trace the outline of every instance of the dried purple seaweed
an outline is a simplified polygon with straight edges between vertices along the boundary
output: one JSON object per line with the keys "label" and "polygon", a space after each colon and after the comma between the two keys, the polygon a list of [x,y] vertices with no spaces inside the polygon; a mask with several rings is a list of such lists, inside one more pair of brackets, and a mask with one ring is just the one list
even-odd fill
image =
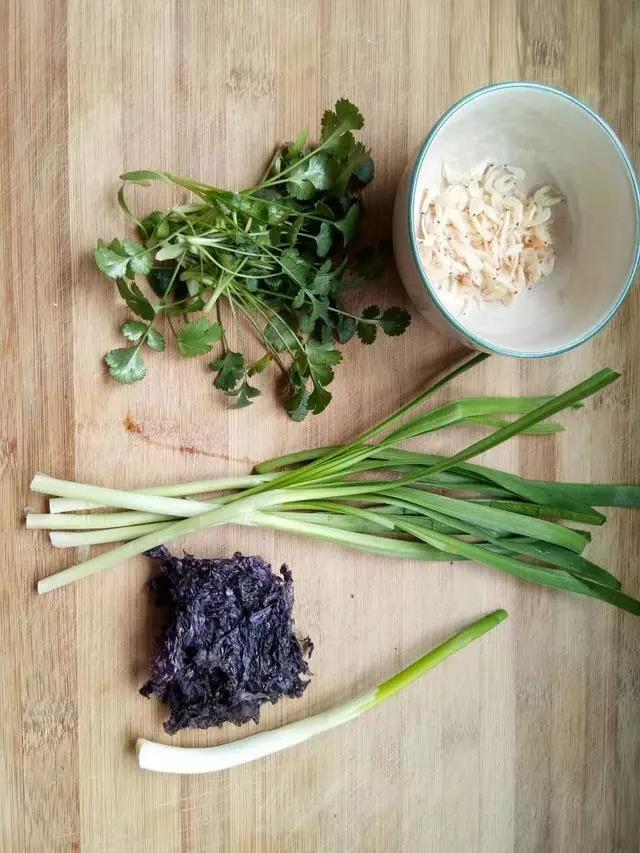
{"label": "dried purple seaweed", "polygon": [[261,703],[268,701],[275,703],[280,696],[300,697],[309,682],[301,677],[311,674],[305,657],[310,656],[313,646],[308,637],[300,643],[293,631],[292,609],[294,597],[291,573],[283,565],[280,577],[272,573],[270,565],[257,556],[244,557],[239,553],[228,559],[197,559],[189,555],[179,558],[172,556],[166,548],[160,547],[146,553],[159,562],[160,574],[150,580],[151,591],[158,603],[170,609],[169,620],[159,639],[150,679],[139,691],[145,696],[155,695],[168,704],[171,714],[163,726],[170,735],[184,728],[205,728],[229,722],[240,725],[250,720],[259,721]]}

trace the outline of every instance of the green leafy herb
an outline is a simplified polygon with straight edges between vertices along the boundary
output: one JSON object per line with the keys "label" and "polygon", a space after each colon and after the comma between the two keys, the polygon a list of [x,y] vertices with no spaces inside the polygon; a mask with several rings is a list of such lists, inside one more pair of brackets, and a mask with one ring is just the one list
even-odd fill
{"label": "green leafy herb", "polygon": [[247,368],[247,375],[250,377],[258,374],[264,371],[268,367],[272,360],[272,356],[268,353],[261,358],[257,360]]}
{"label": "green leafy herb", "polygon": [[132,279],[136,275],[146,275],[150,272],[152,264],[150,255],[140,243],[126,239],[122,241],[114,240],[109,244],[99,241],[95,254],[96,263],[100,270],[110,277],[115,279],[125,277]]}
{"label": "green leafy herb", "polygon": [[121,382],[127,384],[143,379],[146,373],[146,369],[140,353],[139,346],[123,348],[113,350],[106,354],[105,360],[110,370],[111,376]]}
{"label": "green leafy herb", "polygon": [[159,331],[152,327],[150,327],[148,331],[146,343],[149,347],[155,351],[160,352],[164,351],[165,347],[165,338]]}
{"label": "green leafy herb", "polygon": [[[334,347],[358,336],[363,343],[373,343],[379,327],[388,335],[399,335],[409,323],[409,315],[399,308],[367,309],[357,318],[345,305],[346,293],[383,272],[382,253],[371,250],[352,255],[351,247],[361,224],[360,190],[374,177],[370,152],[353,134],[363,127],[363,117],[355,106],[342,98],[323,117],[319,143],[309,148],[306,130],[276,152],[261,184],[235,193],[188,178],[151,170],[125,172],[118,199],[122,211],[138,228],[140,240],[99,241],[94,255],[98,268],[114,281],[121,297],[137,319],[124,324],[123,335],[136,346],[107,356],[112,377],[124,382],[136,381],[146,375],[140,352],[144,344],[160,353],[166,346],[159,326],[166,316],[182,357],[204,355],[220,344],[221,354],[214,360],[215,386],[234,399],[237,407],[249,405],[259,393],[247,380],[273,363],[287,376],[285,408],[294,420],[323,411],[332,397],[327,389],[340,358]],[[124,190],[128,184],[146,185],[157,180],[190,192],[195,200],[139,218],[129,209]],[[245,350],[245,324],[265,348],[265,356],[250,362]],[[149,291],[139,286],[144,276]]]}
{"label": "green leafy herb", "polygon": [[401,335],[406,329],[410,322],[410,315],[405,311],[395,307],[384,310],[380,319],[380,325],[386,335],[391,336]]}
{"label": "green leafy herb", "polygon": [[191,357],[205,354],[211,351],[213,345],[219,342],[222,336],[222,327],[216,322],[210,326],[206,318],[203,317],[195,321],[187,323],[180,331],[178,335],[178,345],[181,354],[186,357]]}
{"label": "green leafy herb", "polygon": [[123,278],[117,278],[116,283],[119,293],[130,309],[137,315],[146,320],[153,320],[155,316],[155,309],[149,301],[143,294],[138,286],[135,282],[129,283]]}
{"label": "green leafy herb", "polygon": [[165,340],[163,335],[154,328],[144,323],[137,321],[130,321],[122,326],[121,331],[125,337],[135,343],[146,340],[147,345],[154,350],[160,352],[164,351],[165,347]]}
{"label": "green leafy herb", "polygon": [[227,393],[234,393],[238,385],[242,380],[245,374],[245,360],[243,355],[237,352],[227,351],[222,358],[218,359],[211,364],[211,369],[218,372],[214,382],[215,387]]}
{"label": "green leafy herb", "polygon": [[246,407],[251,405],[252,400],[259,396],[260,396],[260,390],[250,385],[245,377],[238,389],[234,406],[237,409]]}

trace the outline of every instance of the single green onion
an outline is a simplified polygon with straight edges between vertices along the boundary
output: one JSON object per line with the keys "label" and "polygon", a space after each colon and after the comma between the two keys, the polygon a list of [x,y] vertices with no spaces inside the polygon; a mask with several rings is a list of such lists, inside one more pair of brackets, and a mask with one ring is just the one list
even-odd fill
{"label": "single green onion", "polygon": [[156,513],[137,511],[125,511],[106,514],[99,513],[83,515],[29,513],[26,517],[26,528],[31,529],[72,530],[104,530],[114,528],[127,528],[133,525],[142,526],[153,523],[160,522],[166,523],[176,517]]}
{"label": "single green onion", "polygon": [[[232,478],[223,478],[178,484],[167,485],[135,490],[137,494],[167,497],[184,497],[194,495],[201,495],[231,490],[237,490],[268,482],[276,478],[278,474],[266,474],[264,475],[249,475]],[[85,500],[60,497],[49,500],[49,513],[62,513],[91,510],[103,507],[93,502]]]}
{"label": "single green onion", "polygon": [[143,769],[165,773],[190,774],[216,772],[256,760],[302,743],[317,735],[355,719],[395,695],[452,655],[491,630],[508,617],[506,611],[498,610],[475,622],[376,687],[321,713],[223,745],[201,748],[185,748],[138,739],[136,749],[139,765]]}
{"label": "single green onion", "polygon": [[166,521],[154,523],[107,529],[86,531],[77,531],[55,530],[48,535],[53,546],[60,549],[66,548],[90,546],[132,540],[150,532],[160,530],[166,526]]}
{"label": "single green onion", "polygon": [[156,513],[166,516],[183,517],[193,516],[211,510],[211,504],[183,499],[163,497],[71,482],[54,478],[38,472],[32,480],[30,487],[32,491],[67,498],[88,500],[105,506]]}

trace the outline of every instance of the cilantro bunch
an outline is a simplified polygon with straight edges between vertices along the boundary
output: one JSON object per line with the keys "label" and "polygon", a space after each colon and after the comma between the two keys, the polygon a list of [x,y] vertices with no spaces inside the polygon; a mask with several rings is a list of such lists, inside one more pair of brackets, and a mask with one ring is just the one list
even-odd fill
{"label": "cilantro bunch", "polygon": [[[357,107],[343,99],[323,115],[320,142],[309,150],[306,131],[277,151],[259,185],[235,193],[165,172],[143,170],[125,173],[118,197],[121,208],[137,224],[143,242],[125,239],[99,243],[94,255],[99,269],[115,281],[120,295],[137,319],[123,324],[122,332],[132,345],[110,351],[105,358],[112,377],[127,384],[143,379],[146,373],[142,352],[145,346],[159,352],[165,350],[165,339],[157,325],[165,316],[182,357],[192,357],[216,351],[210,366],[215,375],[213,385],[233,399],[236,407],[248,406],[260,393],[252,378],[274,362],[286,377],[285,409],[295,421],[324,410],[332,398],[327,388],[342,357],[336,346],[356,336],[364,343],[373,344],[379,330],[390,336],[402,334],[411,320],[408,313],[398,308],[368,307],[357,317],[344,308],[344,292],[359,287],[383,271],[379,253],[369,249],[350,259],[345,249],[356,235],[361,217],[360,191],[374,176],[371,154],[353,135],[364,123]],[[131,183],[146,185],[160,179],[192,192],[199,200],[137,220],[126,205],[124,186]],[[246,355],[245,334],[256,336],[266,353],[251,363]],[[147,279],[146,294],[139,285],[138,278]]]}

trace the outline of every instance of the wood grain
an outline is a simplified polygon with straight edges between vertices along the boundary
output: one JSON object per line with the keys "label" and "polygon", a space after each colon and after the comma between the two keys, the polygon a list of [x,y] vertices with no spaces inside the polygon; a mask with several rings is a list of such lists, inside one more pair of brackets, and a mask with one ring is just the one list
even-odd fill
{"label": "wood grain", "polygon": [[[605,115],[637,160],[640,142],[638,117],[640,6],[632,0],[397,0],[238,2],[127,0],[5,0],[0,6],[0,209],[2,266],[0,492],[2,567],[0,574],[0,849],[4,851],[452,851],[640,851],[640,634],[637,620],[600,604],[526,586],[473,565],[423,565],[373,558],[265,532],[229,529],[206,533],[188,542],[194,553],[256,552],[295,570],[297,624],[316,641],[313,682],[304,699],[265,709],[264,728],[321,709],[388,674],[467,621],[501,605],[511,613],[505,626],[369,717],[282,755],[217,776],[178,779],[139,772],[131,747],[136,736],[161,737],[162,708],[138,696],[158,624],[144,588],[149,569],[145,559],[38,600],[34,581],[73,559],[20,527],[32,472],[125,486],[243,472],[255,461],[295,448],[347,439],[402,402],[458,351],[417,317],[408,334],[369,350],[352,343],[334,386],[335,400],[327,414],[296,426],[280,413],[266,379],[260,405],[232,414],[212,392],[203,362],[155,356],[146,382],[127,388],[106,380],[99,358],[117,342],[120,313],[112,288],[92,267],[95,239],[123,233],[124,224],[114,200],[118,174],[126,168],[161,167],[234,187],[255,179],[276,142],[305,126],[317,134],[320,112],[343,94],[361,105],[378,172],[367,199],[371,235],[388,235],[394,188],[409,155],[448,104],[476,86],[501,79],[534,79],[564,86]],[[576,352],[536,365],[494,358],[463,382],[465,393],[557,391],[605,364],[625,372],[623,380],[582,412],[567,416],[568,433],[545,439],[519,439],[489,455],[503,467],[529,475],[602,481],[640,480],[638,290],[598,339]],[[632,594],[639,595],[640,516],[614,510],[589,552],[618,572]],[[211,744],[244,735],[226,730],[178,737],[181,744]],[[398,278],[391,271],[374,296],[384,302],[404,300]],[[135,201],[148,209],[169,199],[163,190],[140,191]],[[465,437],[459,433],[438,443],[449,451]],[[126,430],[127,417],[142,431]]]}

